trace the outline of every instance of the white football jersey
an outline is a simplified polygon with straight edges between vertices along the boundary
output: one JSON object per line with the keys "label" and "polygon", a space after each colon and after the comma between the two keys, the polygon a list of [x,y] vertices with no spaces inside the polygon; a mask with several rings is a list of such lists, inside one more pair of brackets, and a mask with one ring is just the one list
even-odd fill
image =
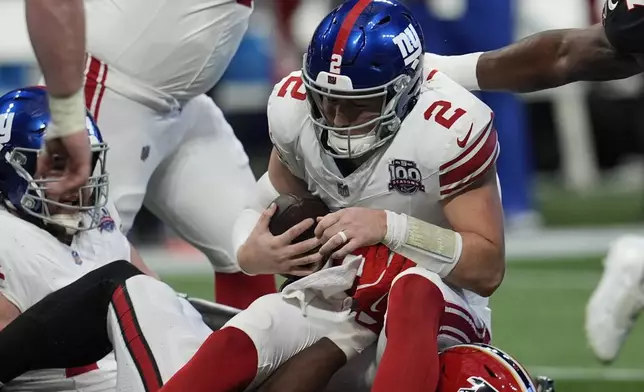
{"label": "white football jersey", "polygon": [[[125,95],[140,82],[142,88],[149,87],[174,98],[183,103],[196,96],[205,93],[215,85],[227,67],[246,31],[252,8],[252,0],[85,0],[87,33],[87,52],[109,65],[91,64],[97,69],[89,69],[87,73],[94,73],[98,84],[104,84]],[[123,82],[123,76],[131,79]]]}
{"label": "white football jersey", "polygon": [[[60,242],[48,232],[15,216],[3,208],[0,208],[0,234],[3,239],[0,243],[0,292],[23,312],[49,294],[75,281],[92,270],[116,260],[131,260],[129,242],[119,229],[119,220],[112,207],[102,208],[99,228],[78,233],[69,246]],[[83,368],[71,369],[53,369],[26,373],[5,386],[3,391],[91,392],[114,391],[116,384],[116,363],[112,353],[98,363]]]}
{"label": "white football jersey", "polygon": [[[389,145],[380,148],[363,165],[347,176],[342,175],[332,157],[325,153],[316,136],[309,114],[305,88],[298,72],[292,73],[276,86],[269,100],[267,113],[271,138],[282,160],[294,175],[305,181],[311,194],[319,197],[333,210],[355,206],[389,210],[406,214],[443,227],[450,227],[443,213],[441,200],[458,194],[487,172],[494,169],[499,150],[496,131],[493,124],[493,113],[490,108],[472,94],[440,72],[432,70],[427,72],[417,103],[402,123],[399,130]],[[486,305],[487,300],[472,293],[466,293],[475,304]]]}

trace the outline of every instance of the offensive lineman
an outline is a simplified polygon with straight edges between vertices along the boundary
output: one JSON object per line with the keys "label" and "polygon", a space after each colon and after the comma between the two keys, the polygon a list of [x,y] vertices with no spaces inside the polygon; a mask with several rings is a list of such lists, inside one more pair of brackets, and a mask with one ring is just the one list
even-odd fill
{"label": "offensive lineman", "polygon": [[[500,284],[504,273],[503,218],[494,165],[499,150],[491,109],[439,71],[423,75],[423,35],[415,19],[405,7],[395,1],[349,0],[334,10],[317,26],[300,72],[293,73],[277,84],[269,100],[268,117],[274,147],[267,172],[259,181],[264,207],[278,194],[292,193],[318,196],[335,212],[318,219],[314,238],[292,246],[269,234],[268,221],[276,208],[245,210],[234,228],[240,265],[259,263],[287,266],[293,262],[320,263],[329,256],[349,271],[332,277],[326,268],[286,287],[284,293],[262,297],[215,334],[220,340],[207,340],[190,362],[165,386],[172,391],[198,390],[199,385],[217,385],[227,379],[238,388],[250,388],[261,383],[288,358],[325,336],[327,322],[346,317],[347,296],[337,289],[348,275],[368,271],[373,261],[346,262],[345,256],[365,246],[382,243],[396,253],[389,257],[407,257],[417,264],[396,275],[389,295],[367,301],[371,306],[363,308],[358,294],[356,319],[330,338],[351,358],[376,339],[373,328],[387,308],[387,322],[379,341],[382,360],[373,391],[406,390],[435,390],[439,379],[438,352],[443,346],[489,339],[490,315],[486,300]],[[241,365],[225,376],[203,370],[223,355]],[[384,271],[361,285],[366,288],[388,281]],[[413,319],[401,315],[408,306],[422,311],[413,312]],[[404,379],[398,378],[400,362],[408,363]]]}
{"label": "offensive lineman", "polygon": [[275,291],[274,277],[268,276],[250,276],[240,273],[231,244],[230,228],[238,215],[254,196],[255,180],[249,166],[247,155],[221,111],[205,93],[217,83],[237,49],[247,27],[252,10],[252,0],[90,0],[85,2],[87,21],[87,48],[85,94],[86,104],[96,120],[114,157],[107,165],[111,176],[110,197],[121,217],[124,231],[129,231],[136,214],[143,204],[166,224],[207,256],[216,269],[216,297],[218,302],[242,309],[259,296]]}
{"label": "offensive lineman", "polygon": [[90,174],[88,170],[90,166],[90,149],[85,136],[85,108],[82,91],[83,70],[85,47],[85,18],[82,0],[26,0],[25,6],[27,27],[34,51],[44,77],[49,85],[49,107],[53,121],[48,135],[49,140],[46,144],[48,154],[42,154],[38,161],[42,170],[48,170],[52,163],[50,158],[54,153],[65,161],[65,172],[57,183],[52,184],[51,197],[59,197],[65,192],[78,190],[87,180]]}
{"label": "offensive lineman", "polygon": [[[462,85],[471,90],[506,90],[520,92],[527,92],[555,87],[576,81],[603,81],[625,78],[642,72],[644,62],[644,0],[606,0],[602,17],[603,23],[583,29],[570,29],[546,31],[526,38],[510,46],[493,51],[455,56],[426,55],[425,67],[442,69]],[[589,301],[586,310],[586,337],[595,355],[600,361],[611,362],[616,358],[638,315],[644,307],[644,238],[630,235],[618,239],[613,243],[604,262],[604,273]]]}

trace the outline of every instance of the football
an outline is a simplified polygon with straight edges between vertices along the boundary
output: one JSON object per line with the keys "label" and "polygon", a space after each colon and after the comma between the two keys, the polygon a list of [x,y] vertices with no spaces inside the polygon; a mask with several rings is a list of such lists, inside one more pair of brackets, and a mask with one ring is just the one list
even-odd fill
{"label": "football", "polygon": [[[317,219],[315,218],[326,215],[330,212],[328,208],[321,199],[313,197],[307,197],[303,198],[292,194],[285,194],[279,196],[272,202],[276,204],[277,209],[271,219],[269,226],[270,232],[275,236],[281,235],[289,229],[307,218]],[[295,239],[292,243],[300,242],[313,237],[316,224],[314,225]]]}
{"label": "football", "polygon": [[[276,205],[277,209],[269,222],[269,230],[275,236],[282,234],[295,225],[308,218],[316,220],[316,218],[328,214],[330,211],[321,199],[312,197],[306,197],[304,198],[290,194],[285,194],[278,197],[273,201]],[[291,242],[297,243],[313,237],[315,228],[318,223],[314,223],[314,225]],[[282,274],[288,280],[281,286],[280,292],[285,286],[300,278],[288,274]],[[311,270],[319,270],[324,264],[316,266],[314,265],[305,265],[302,267]]]}

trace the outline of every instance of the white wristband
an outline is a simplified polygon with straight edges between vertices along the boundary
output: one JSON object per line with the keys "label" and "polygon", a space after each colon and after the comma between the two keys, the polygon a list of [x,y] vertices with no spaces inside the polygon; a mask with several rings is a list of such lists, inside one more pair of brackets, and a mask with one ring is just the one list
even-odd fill
{"label": "white wristband", "polygon": [[462,238],[460,234],[451,230],[440,227],[409,216],[385,210],[387,217],[387,231],[383,243],[393,251],[407,257],[419,266],[436,273],[441,277],[445,277],[454,269],[460,258],[462,251]]}
{"label": "white wristband", "polygon": [[63,137],[86,130],[86,118],[87,114],[85,104],[84,91],[82,88],[71,96],[64,98],[55,97],[50,94],[48,95],[49,103],[49,107],[51,118],[51,124],[47,127],[46,139]]}
{"label": "white wristband", "polygon": [[480,90],[477,74],[477,67],[478,61],[483,52],[479,52],[456,56],[442,56],[431,53],[426,53],[424,60],[424,67],[431,69],[436,69],[447,75],[451,79],[465,88],[470,91],[475,91]]}

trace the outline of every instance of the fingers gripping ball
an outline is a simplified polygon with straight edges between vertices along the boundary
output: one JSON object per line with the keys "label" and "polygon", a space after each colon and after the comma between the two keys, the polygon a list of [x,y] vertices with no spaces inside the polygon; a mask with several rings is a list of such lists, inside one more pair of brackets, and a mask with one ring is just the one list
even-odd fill
{"label": "fingers gripping ball", "polygon": [[[269,223],[269,229],[272,235],[277,236],[282,234],[297,224],[306,219],[313,219],[316,223],[310,228],[293,240],[292,243],[297,243],[314,237],[314,231],[317,223],[315,218],[327,215],[331,211],[321,199],[313,197],[301,197],[290,194],[285,194],[278,197],[273,201],[277,208]],[[295,277],[288,275],[284,276],[290,279]],[[312,269],[316,266],[310,266]],[[316,268],[321,268],[321,265]]]}

